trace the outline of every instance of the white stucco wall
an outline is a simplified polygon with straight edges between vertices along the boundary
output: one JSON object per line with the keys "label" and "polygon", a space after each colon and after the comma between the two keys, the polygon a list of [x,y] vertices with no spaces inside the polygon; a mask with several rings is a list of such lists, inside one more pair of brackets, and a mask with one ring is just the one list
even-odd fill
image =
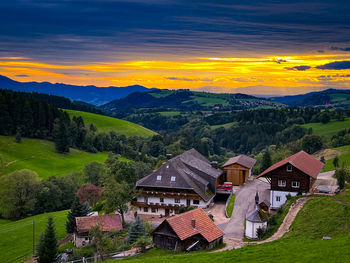
{"label": "white stucco wall", "polygon": [[[271,190],[270,193],[270,198],[271,208],[275,209],[281,207],[287,200],[287,195],[290,194],[291,196],[295,196],[299,193],[295,192],[292,192],[282,191]],[[280,201],[277,201],[277,197],[280,197]],[[302,194],[305,195],[305,193]]]}
{"label": "white stucco wall", "polygon": [[259,223],[253,222],[246,220],[246,224],[245,235],[246,237],[251,238],[253,239],[258,238],[257,235],[257,230],[259,227],[262,228],[266,229],[267,225],[267,222]]}

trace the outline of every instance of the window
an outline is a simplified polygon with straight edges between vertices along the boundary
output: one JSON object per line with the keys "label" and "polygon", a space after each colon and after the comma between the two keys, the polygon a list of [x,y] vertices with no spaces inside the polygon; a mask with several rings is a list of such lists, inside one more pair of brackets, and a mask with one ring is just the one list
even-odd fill
{"label": "window", "polygon": [[147,203],[148,203],[148,197],[144,197],[144,202]]}
{"label": "window", "polygon": [[144,209],[144,212],[148,212],[148,207],[144,207],[143,211]]}
{"label": "window", "polygon": [[160,198],[160,202],[163,203],[164,202],[164,198]]}
{"label": "window", "polygon": [[281,197],[280,196],[276,196],[276,201],[279,202],[281,201]]}
{"label": "window", "polygon": [[85,237],[85,240],[88,241],[89,241],[89,237]]}
{"label": "window", "polygon": [[286,170],[289,172],[293,171],[292,170],[292,165],[287,165]]}
{"label": "window", "polygon": [[157,177],[157,181],[160,181],[162,178],[163,177],[158,175]]}
{"label": "window", "polygon": [[286,180],[278,180],[278,186],[281,187],[286,187]]}
{"label": "window", "polygon": [[176,181],[176,177],[175,176],[171,176],[171,182],[175,182]]}
{"label": "window", "polygon": [[193,204],[199,205],[199,200],[193,200]]}
{"label": "window", "polygon": [[180,203],[180,199],[176,199],[175,197],[175,203]]}
{"label": "window", "polygon": [[151,208],[151,212],[154,213],[156,213],[156,209],[155,208]]}
{"label": "window", "polygon": [[299,188],[300,186],[300,182],[298,181],[292,181],[292,187],[295,188]]}

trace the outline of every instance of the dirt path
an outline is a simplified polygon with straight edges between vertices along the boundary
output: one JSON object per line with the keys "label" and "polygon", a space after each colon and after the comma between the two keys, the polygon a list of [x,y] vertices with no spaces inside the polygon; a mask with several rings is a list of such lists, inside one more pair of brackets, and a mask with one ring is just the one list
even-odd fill
{"label": "dirt path", "polygon": [[307,201],[316,197],[305,197],[299,199],[294,203],[291,206],[286,216],[285,216],[284,220],[276,232],[270,237],[265,240],[253,242],[245,242],[239,239],[228,238],[224,238],[224,242],[227,243],[225,247],[219,250],[214,251],[216,252],[240,248],[246,245],[251,244],[261,244],[269,242],[276,240],[280,238],[286,233],[288,232],[290,227],[298,213]]}

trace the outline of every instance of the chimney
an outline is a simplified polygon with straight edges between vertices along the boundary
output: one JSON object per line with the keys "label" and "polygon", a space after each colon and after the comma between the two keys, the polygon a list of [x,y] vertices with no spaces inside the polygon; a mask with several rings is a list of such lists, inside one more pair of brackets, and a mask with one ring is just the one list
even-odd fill
{"label": "chimney", "polygon": [[191,221],[192,228],[194,228],[195,230],[196,226],[196,221],[197,220],[193,219]]}
{"label": "chimney", "polygon": [[212,161],[211,164],[212,167],[216,169],[218,168],[218,162],[216,161]]}

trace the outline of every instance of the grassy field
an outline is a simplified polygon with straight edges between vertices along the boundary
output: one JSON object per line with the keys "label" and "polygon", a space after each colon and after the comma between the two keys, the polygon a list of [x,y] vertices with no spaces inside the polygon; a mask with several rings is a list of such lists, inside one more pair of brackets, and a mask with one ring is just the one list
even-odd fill
{"label": "grassy field", "polygon": [[[344,161],[345,165],[345,166],[349,168],[350,166],[350,145],[346,145],[346,146],[337,147],[332,149],[341,152],[341,155],[337,158],[339,158],[339,165],[341,166]],[[327,160],[324,168],[323,171],[329,171],[334,170],[333,161],[333,159],[329,159],[331,160]]]}
{"label": "grassy field", "polygon": [[[257,245],[250,245],[240,249],[232,250],[216,253],[200,253],[181,255],[156,255],[147,258],[147,254],[141,258],[127,260],[130,262],[143,262],[147,263],[154,262],[223,262],[277,262],[281,263],[288,262],[349,262],[350,254],[350,207],[336,202],[330,197],[318,197],[318,198],[308,201],[304,207],[297,216],[289,232],[282,238],[273,242]],[[322,240],[323,236],[328,236],[332,238],[331,240]]]}
{"label": "grassy field", "polygon": [[84,120],[85,124],[93,123],[97,127],[99,132],[105,132],[114,131],[118,133],[123,134],[127,136],[139,136],[146,137],[151,136],[156,134],[156,133],[148,129],[134,123],[119,119],[102,115],[85,112],[69,110],[64,110],[69,113],[70,117],[77,116],[75,117],[81,116]]}
{"label": "grassy field", "polygon": [[226,208],[226,213],[229,218],[230,216],[231,218],[232,214],[234,208],[235,196],[233,193]]}
{"label": "grassy field", "polygon": [[310,123],[302,125],[302,127],[307,128],[312,128],[313,132],[313,134],[323,136],[328,140],[330,140],[332,136],[337,134],[339,131],[350,128],[350,119],[349,117],[342,121],[333,120],[326,124],[318,123]]}
{"label": "grassy field", "polygon": [[0,224],[0,262],[5,263],[22,262],[31,257],[32,251],[32,243],[33,227],[32,223],[35,219],[35,235],[36,245],[38,241],[40,236],[46,227],[48,217],[52,215],[55,223],[56,232],[58,239],[62,239],[66,234],[65,226],[66,218],[68,211],[62,211],[58,212],[43,214],[31,217],[21,220],[12,222],[8,222],[5,224]]}
{"label": "grassy field", "polygon": [[227,123],[218,125],[212,125],[211,128],[214,129],[220,128],[222,127],[226,129],[231,127],[232,126],[237,124],[237,122],[229,122],[231,123]]}
{"label": "grassy field", "polygon": [[16,170],[23,169],[29,169],[37,172],[41,178],[46,179],[52,176],[60,176],[73,171],[79,171],[83,169],[87,163],[94,161],[104,162],[108,157],[108,153],[100,153],[94,154],[74,149],[71,149],[69,154],[57,154],[53,143],[45,140],[23,138],[21,143],[19,144],[14,141],[14,137],[8,136],[0,136],[0,155],[5,159],[5,168],[2,174],[7,174]]}

